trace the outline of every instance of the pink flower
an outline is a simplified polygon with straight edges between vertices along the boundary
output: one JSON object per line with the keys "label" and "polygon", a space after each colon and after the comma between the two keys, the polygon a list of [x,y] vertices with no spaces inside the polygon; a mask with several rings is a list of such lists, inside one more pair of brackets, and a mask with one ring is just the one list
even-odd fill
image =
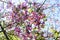
{"label": "pink flower", "polygon": [[16,27],[14,30],[17,36],[18,34],[18,37],[21,32],[20,28]]}
{"label": "pink flower", "polygon": [[20,32],[20,28],[16,27],[15,30],[16,32]]}

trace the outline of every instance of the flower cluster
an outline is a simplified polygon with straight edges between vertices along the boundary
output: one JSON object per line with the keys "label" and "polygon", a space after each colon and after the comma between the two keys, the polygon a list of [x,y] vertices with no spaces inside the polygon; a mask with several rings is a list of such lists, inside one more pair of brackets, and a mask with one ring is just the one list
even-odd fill
{"label": "flower cluster", "polygon": [[[7,18],[4,20],[5,21],[5,23],[7,26],[8,29],[12,29],[13,28],[14,31],[14,35],[15,35],[21,38],[22,40],[29,40],[30,39],[30,40],[33,40],[34,39],[34,40],[38,40],[39,39],[38,37],[41,37],[42,36],[43,37],[43,35],[41,35],[42,33],[40,32],[41,28],[44,28],[45,22],[47,20],[43,18],[46,18],[46,15],[45,14],[43,14],[43,12],[41,12],[41,10],[38,10],[38,8],[36,9],[35,5],[34,5],[35,3],[32,4],[33,6],[31,7],[31,6],[26,5],[27,3],[22,3],[22,4],[17,5],[17,7],[11,3],[9,2],[9,5],[8,8],[10,8],[11,7],[11,4],[12,4],[12,8],[11,8],[12,11],[9,11],[3,15],[3,18]],[[15,28],[13,28],[14,26]],[[37,6],[37,5],[36,5]],[[10,7],[9,6],[10,6]],[[43,11],[43,10],[42,11]],[[7,24],[6,23],[7,23]],[[38,35],[39,35],[39,36]]]}

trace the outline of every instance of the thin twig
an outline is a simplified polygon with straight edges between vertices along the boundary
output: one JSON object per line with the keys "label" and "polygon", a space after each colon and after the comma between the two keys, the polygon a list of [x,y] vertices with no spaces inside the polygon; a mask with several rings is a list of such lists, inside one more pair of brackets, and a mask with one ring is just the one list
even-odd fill
{"label": "thin twig", "polygon": [[45,0],[41,6],[40,7],[41,10],[41,7],[45,4],[46,0]]}
{"label": "thin twig", "polygon": [[0,0],[1,2],[8,3],[8,2]]}
{"label": "thin twig", "polygon": [[53,4],[52,6],[44,9],[45,10],[51,8],[55,5],[57,4]]}

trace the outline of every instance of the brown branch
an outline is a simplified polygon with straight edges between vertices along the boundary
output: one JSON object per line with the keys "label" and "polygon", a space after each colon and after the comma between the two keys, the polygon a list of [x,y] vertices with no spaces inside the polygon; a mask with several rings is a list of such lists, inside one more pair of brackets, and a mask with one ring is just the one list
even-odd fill
{"label": "brown branch", "polygon": [[[42,6],[45,4],[46,0],[45,0],[42,5],[38,8],[37,9],[36,11],[38,12],[41,11]],[[43,10],[42,9],[42,11],[43,11]]]}
{"label": "brown branch", "polygon": [[7,40],[9,40],[8,35],[7,35],[5,30],[4,29],[0,23],[0,26],[2,30],[2,31],[4,34]]}

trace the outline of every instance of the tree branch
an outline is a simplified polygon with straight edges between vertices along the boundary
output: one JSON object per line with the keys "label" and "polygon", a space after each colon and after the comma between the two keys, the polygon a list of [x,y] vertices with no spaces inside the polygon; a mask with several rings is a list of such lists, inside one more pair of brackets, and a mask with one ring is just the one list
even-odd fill
{"label": "tree branch", "polygon": [[4,34],[7,40],[9,40],[8,35],[7,35],[5,30],[4,29],[0,23],[0,26],[2,30],[2,31]]}
{"label": "tree branch", "polygon": [[[38,8],[37,9],[36,11],[38,12],[41,11],[42,6],[45,4],[46,0],[45,0],[42,5]],[[42,9],[42,11],[43,11],[43,10]]]}
{"label": "tree branch", "polygon": [[41,10],[41,7],[45,4],[46,0],[45,0],[41,6],[40,7]]}

